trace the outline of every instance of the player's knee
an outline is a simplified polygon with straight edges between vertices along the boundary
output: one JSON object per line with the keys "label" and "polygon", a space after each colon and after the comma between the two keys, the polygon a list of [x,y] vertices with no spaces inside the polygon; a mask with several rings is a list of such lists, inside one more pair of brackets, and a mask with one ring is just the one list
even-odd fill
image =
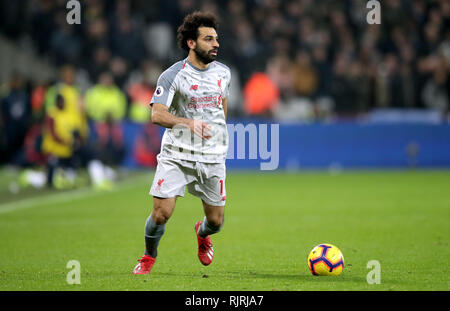
{"label": "player's knee", "polygon": [[160,225],[165,224],[168,220],[170,218],[162,213],[155,212],[157,213],[153,213],[152,218],[155,224]]}
{"label": "player's knee", "polygon": [[154,223],[158,225],[160,225],[164,224],[168,221],[170,217],[170,213],[166,211],[162,208],[156,208],[156,206],[152,214],[152,218]]}
{"label": "player's knee", "polygon": [[173,202],[167,199],[163,200],[156,200],[155,198],[154,203],[152,215],[152,218],[155,223],[155,224],[160,225],[164,224],[168,221],[171,216],[174,206]]}
{"label": "player's knee", "polygon": [[212,227],[213,227],[218,231],[216,232],[220,231],[220,230],[223,225],[224,221],[224,216],[222,215],[218,215],[214,217],[211,217],[211,219],[208,219],[208,224]]}

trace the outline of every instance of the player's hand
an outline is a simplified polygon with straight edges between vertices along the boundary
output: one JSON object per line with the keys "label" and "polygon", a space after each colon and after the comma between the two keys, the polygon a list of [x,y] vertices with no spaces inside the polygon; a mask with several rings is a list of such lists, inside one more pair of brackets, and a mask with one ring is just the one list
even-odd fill
{"label": "player's hand", "polygon": [[207,139],[211,138],[212,134],[211,133],[211,126],[199,120],[192,120],[192,122],[190,128],[192,132],[203,139]]}

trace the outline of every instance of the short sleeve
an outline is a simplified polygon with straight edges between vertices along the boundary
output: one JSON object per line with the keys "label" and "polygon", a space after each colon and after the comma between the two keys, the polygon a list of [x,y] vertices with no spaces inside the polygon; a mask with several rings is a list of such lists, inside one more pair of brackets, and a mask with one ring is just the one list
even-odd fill
{"label": "short sleeve", "polygon": [[175,89],[174,82],[175,76],[170,71],[166,71],[160,76],[157,82],[157,86],[150,102],[150,107],[154,103],[159,103],[164,105],[170,107],[175,93]]}

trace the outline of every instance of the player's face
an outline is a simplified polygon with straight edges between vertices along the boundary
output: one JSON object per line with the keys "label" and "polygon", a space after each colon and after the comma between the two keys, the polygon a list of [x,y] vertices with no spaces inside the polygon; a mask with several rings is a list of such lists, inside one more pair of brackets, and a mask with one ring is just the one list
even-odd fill
{"label": "player's face", "polygon": [[217,56],[219,45],[218,41],[218,37],[215,29],[210,27],[199,27],[198,31],[199,33],[194,50],[198,59],[205,64],[207,64],[215,60]]}

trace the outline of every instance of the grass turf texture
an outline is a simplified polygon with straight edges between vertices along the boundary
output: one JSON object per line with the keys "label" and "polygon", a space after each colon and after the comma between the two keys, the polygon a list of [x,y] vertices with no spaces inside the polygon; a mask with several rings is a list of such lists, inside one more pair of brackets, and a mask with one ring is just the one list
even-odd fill
{"label": "grass turf texture", "polygon": [[[450,210],[449,171],[381,172],[346,172],[339,174],[320,172],[292,173],[240,173],[230,171],[227,177],[227,204],[223,231],[212,237],[215,251],[214,263],[207,267],[202,266],[197,257],[197,243],[193,227],[203,216],[200,200],[187,193],[185,198],[180,198],[160,244],[158,260],[149,276],[137,276],[130,274],[138,258],[143,254],[144,240],[144,223],[152,208],[152,198],[147,194],[152,178],[152,174],[144,174],[120,183],[113,192],[97,192],[87,189],[68,192],[48,193],[31,201],[0,204],[0,290],[254,290],[449,290],[449,230]],[[339,247],[344,254],[346,266],[339,277],[318,277],[310,274],[306,260],[311,248],[320,243],[330,243]],[[81,285],[66,284],[67,262],[74,259],[81,263]],[[381,284],[370,285],[366,282],[367,262],[374,259],[381,263]]]}

